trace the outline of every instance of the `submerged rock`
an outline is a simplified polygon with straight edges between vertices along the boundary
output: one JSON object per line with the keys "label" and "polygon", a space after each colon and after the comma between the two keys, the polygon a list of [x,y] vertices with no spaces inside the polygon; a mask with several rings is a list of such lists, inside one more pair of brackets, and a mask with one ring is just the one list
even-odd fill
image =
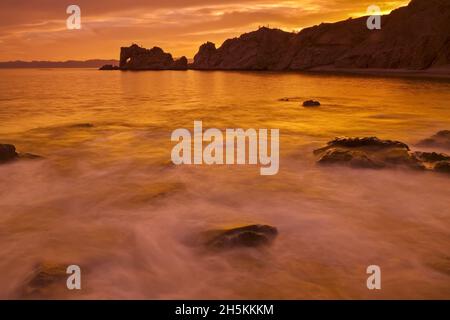
{"label": "submerged rock", "polygon": [[434,171],[442,173],[450,173],[450,161],[440,161],[436,163],[433,168]]}
{"label": "submerged rock", "polygon": [[62,289],[66,288],[66,280],[68,276],[66,272],[67,266],[62,264],[50,263],[43,262],[36,265],[33,269],[30,276],[26,281],[22,290],[21,297],[35,297],[44,296],[50,293],[52,288],[57,285]]}
{"label": "submerged rock", "polygon": [[317,107],[321,105],[319,101],[311,100],[306,100],[308,101],[304,101],[303,104],[304,107]]}
{"label": "submerged rock", "polygon": [[407,145],[398,141],[386,140],[382,140],[375,137],[353,138],[344,137],[342,138],[337,138],[329,142],[325,147],[315,150],[314,153],[319,156],[318,164],[336,164],[347,165],[351,167],[368,168],[379,168],[400,165],[415,169],[424,169],[424,166],[418,158],[412,153]]}
{"label": "submerged rock", "polygon": [[434,135],[429,138],[423,140],[418,143],[419,146],[427,147],[431,147],[442,148],[450,149],[450,130],[444,130],[438,132]]}
{"label": "submerged rock", "polygon": [[0,163],[3,163],[11,161],[17,159],[19,155],[18,154],[14,145],[8,144],[0,144]]}
{"label": "submerged rock", "polygon": [[266,225],[249,225],[247,226],[241,227],[220,231],[210,231],[209,239],[206,242],[206,246],[215,249],[227,249],[239,247],[257,247],[270,244],[274,240],[278,233],[277,229],[274,227]]}

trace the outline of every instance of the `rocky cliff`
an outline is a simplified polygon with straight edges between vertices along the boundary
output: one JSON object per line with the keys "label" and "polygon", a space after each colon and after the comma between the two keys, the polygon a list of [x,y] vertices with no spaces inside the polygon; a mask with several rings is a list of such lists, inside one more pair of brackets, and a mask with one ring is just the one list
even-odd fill
{"label": "rocky cliff", "polygon": [[275,29],[261,28],[256,31],[244,34],[237,38],[226,40],[219,49],[209,42],[201,46],[190,68],[204,70],[218,69],[227,70],[306,70],[319,67],[346,68],[406,69],[423,70],[431,68],[450,67],[450,0],[412,0],[408,6],[397,9],[382,18],[381,30],[369,30],[366,25],[367,17],[352,19],[335,23],[325,23],[305,29],[298,33],[290,33]]}
{"label": "rocky cliff", "polygon": [[134,44],[129,47],[121,47],[119,68],[122,70],[187,70],[188,62],[186,57],[182,57],[175,61],[170,53],[165,53],[161,48],[157,47],[150,49],[146,49]]}

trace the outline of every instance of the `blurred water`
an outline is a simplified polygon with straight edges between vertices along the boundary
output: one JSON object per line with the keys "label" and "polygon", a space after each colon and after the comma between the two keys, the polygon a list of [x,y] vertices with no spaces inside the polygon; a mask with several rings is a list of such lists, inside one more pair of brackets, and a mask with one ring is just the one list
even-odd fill
{"label": "blurred water", "polygon": [[[57,285],[33,298],[291,298],[450,298],[450,239],[449,178],[443,175],[395,170],[376,171],[317,167],[311,151],[337,136],[375,136],[403,141],[413,146],[417,141],[443,129],[450,129],[450,83],[443,81],[392,79],[372,77],[239,72],[101,72],[89,69],[0,70],[0,143],[14,143],[19,151],[45,156],[43,161],[24,161],[0,166],[0,298],[22,298],[21,291],[36,264],[43,262],[81,265],[83,275],[83,290],[77,294]],[[193,120],[202,120],[204,128],[280,128],[280,173],[275,176],[260,176],[258,166],[170,166],[171,131],[183,127],[193,130]],[[194,246],[190,240],[204,230],[247,224],[264,223],[276,226],[280,233],[274,244],[269,248],[211,253]],[[366,266],[378,264],[382,270],[382,290],[375,292],[366,289]],[[323,105],[317,109],[300,107],[302,100],[317,98]],[[278,101],[289,96],[293,101]]]}

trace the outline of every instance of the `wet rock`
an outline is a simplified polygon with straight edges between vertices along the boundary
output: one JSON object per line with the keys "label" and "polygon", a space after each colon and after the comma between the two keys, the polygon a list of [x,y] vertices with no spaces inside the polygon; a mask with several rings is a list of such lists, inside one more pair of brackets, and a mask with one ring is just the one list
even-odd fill
{"label": "wet rock", "polygon": [[9,162],[21,159],[27,159],[31,160],[36,159],[42,159],[42,157],[40,156],[28,153],[17,153],[15,146],[10,144],[0,144],[0,164]]}
{"label": "wet rock", "polygon": [[266,225],[250,225],[246,226],[220,231],[211,231],[207,241],[206,242],[207,247],[215,249],[227,249],[239,247],[256,247],[268,245],[274,240],[278,233],[277,229],[274,227]]}
{"label": "wet rock", "polygon": [[433,168],[434,171],[442,173],[450,173],[450,161],[440,161],[436,163]]}
{"label": "wet rock", "polygon": [[429,152],[422,152],[419,151],[414,153],[414,155],[420,160],[424,162],[428,162],[432,163],[440,161],[445,161],[450,160],[450,156],[447,155],[443,153]]}
{"label": "wet rock", "polygon": [[346,150],[336,149],[333,148],[328,150],[322,155],[318,161],[318,163],[323,164],[341,164],[345,163],[353,167],[366,168],[381,168],[385,166],[382,162],[375,161],[369,158],[365,152],[359,151]]}
{"label": "wet rock", "polygon": [[423,140],[418,143],[419,146],[428,147],[432,147],[450,149],[450,130],[442,130],[444,131],[440,131],[434,135],[429,138]]}
{"label": "wet rock", "polygon": [[76,123],[78,124],[73,124],[68,126],[68,127],[73,128],[93,128],[94,126],[94,124],[90,123]]}
{"label": "wet rock", "polygon": [[111,64],[106,64],[108,65],[103,65],[103,66],[98,69],[100,70],[120,70],[119,66],[115,66]]}
{"label": "wet rock", "polygon": [[15,160],[17,159],[19,155],[18,154],[14,145],[8,144],[0,144],[0,163],[4,163]]}
{"label": "wet rock", "polygon": [[303,104],[304,107],[317,107],[321,105],[319,101],[311,100],[306,100],[308,101],[304,101]]}
{"label": "wet rock", "polygon": [[341,138],[337,138],[329,142],[325,147],[315,150],[314,154],[319,155],[318,164],[337,164],[360,168],[381,168],[400,165],[415,169],[424,169],[425,167],[417,157],[412,153],[407,145],[399,141],[385,140],[381,140],[376,137],[352,138],[345,137]]}
{"label": "wet rock", "polygon": [[44,296],[49,293],[50,290],[56,286],[60,286],[62,289],[66,288],[66,281],[68,276],[66,272],[66,269],[68,265],[52,263],[48,263],[44,262],[36,265],[33,269],[29,278],[25,282],[22,292],[21,296],[26,297],[35,297]]}

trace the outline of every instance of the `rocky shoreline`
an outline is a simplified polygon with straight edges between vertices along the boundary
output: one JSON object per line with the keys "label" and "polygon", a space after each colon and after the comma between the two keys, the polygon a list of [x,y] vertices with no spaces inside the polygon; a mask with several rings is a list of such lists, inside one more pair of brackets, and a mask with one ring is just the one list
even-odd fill
{"label": "rocky shoreline", "polygon": [[185,56],[176,60],[168,53],[157,47],[146,49],[135,44],[121,49],[119,66],[103,66],[102,70],[229,70],[266,71],[301,71],[374,74],[450,78],[450,2],[443,0],[412,0],[408,6],[399,8],[381,18],[382,26],[381,30],[369,30],[366,25],[367,16],[333,23],[325,23],[301,30],[298,34],[264,27],[236,38],[226,40],[219,48],[212,41],[201,45],[191,64]]}

